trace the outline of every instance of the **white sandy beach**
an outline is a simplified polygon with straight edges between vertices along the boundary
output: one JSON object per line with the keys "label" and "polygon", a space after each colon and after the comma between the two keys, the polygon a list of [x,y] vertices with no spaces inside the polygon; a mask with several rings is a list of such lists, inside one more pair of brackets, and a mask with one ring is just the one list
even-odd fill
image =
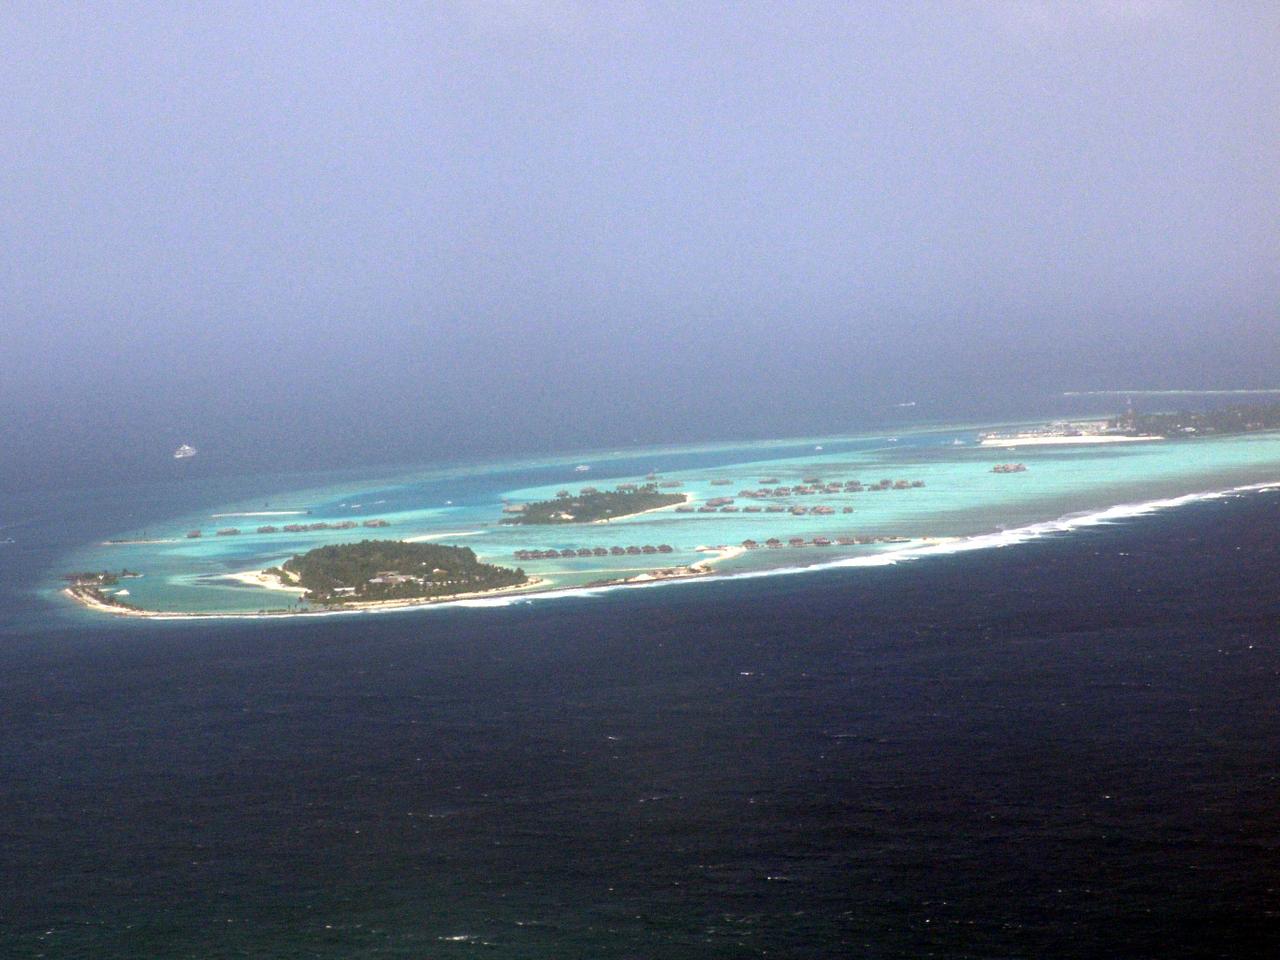
{"label": "white sandy beach", "polygon": [[602,524],[608,524],[617,520],[624,520],[648,514],[672,510],[677,507],[686,505],[692,502],[694,498],[692,494],[687,493],[683,493],[684,502],[670,504],[616,517],[599,519],[590,522],[597,525]]}
{"label": "white sandy beach", "polygon": [[480,535],[486,532],[482,530],[473,530],[471,531],[461,531],[419,535],[411,537],[401,538],[402,542],[411,543],[428,542],[448,538],[473,536]]}
{"label": "white sandy beach", "polygon": [[[401,600],[347,603],[331,608],[317,608],[306,611],[284,610],[277,612],[244,613],[222,612],[168,612],[125,607],[104,603],[88,593],[68,587],[61,592],[74,601],[90,609],[114,615],[148,619],[178,620],[215,619],[271,619],[410,609],[437,606],[462,601],[490,598],[507,595],[538,592],[538,588],[546,589],[552,581],[533,576],[527,582],[514,586],[454,595],[435,599],[414,598]],[[270,589],[284,589],[297,592],[297,588],[279,587]]]}
{"label": "white sandy beach", "polygon": [[221,579],[233,580],[251,586],[272,590],[301,594],[305,592],[302,587],[284,582],[279,576],[268,573],[264,570],[252,570],[224,575]]}
{"label": "white sandy beach", "polygon": [[1002,448],[1041,446],[1089,445],[1135,442],[1161,441],[1166,438],[1158,436],[1090,435],[1070,436],[1043,435],[1043,436],[1011,437],[985,437],[980,440],[979,446]]}

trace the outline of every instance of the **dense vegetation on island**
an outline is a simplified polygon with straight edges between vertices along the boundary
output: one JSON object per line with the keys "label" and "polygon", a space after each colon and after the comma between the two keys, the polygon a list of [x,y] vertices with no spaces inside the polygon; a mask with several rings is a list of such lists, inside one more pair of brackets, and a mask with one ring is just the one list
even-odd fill
{"label": "dense vegetation on island", "polygon": [[280,568],[269,571],[306,590],[305,599],[325,604],[413,599],[428,599],[521,585],[529,580],[524,571],[479,562],[471,548],[428,543],[413,543],[389,540],[367,540],[356,543],[324,546],[293,557]]}
{"label": "dense vegetation on island", "polygon": [[1280,430],[1280,402],[1262,405],[1235,405],[1199,412],[1132,414],[1121,417],[1111,423],[1114,428],[1133,435],[1158,435],[1168,437],[1233,434],[1261,431]]}
{"label": "dense vegetation on island", "polygon": [[584,490],[575,495],[563,490],[555,499],[530,503],[514,509],[519,511],[503,518],[502,522],[510,524],[555,524],[591,522],[612,519],[685,502],[685,494],[660,492],[653,483],[636,488],[621,488],[611,491]]}

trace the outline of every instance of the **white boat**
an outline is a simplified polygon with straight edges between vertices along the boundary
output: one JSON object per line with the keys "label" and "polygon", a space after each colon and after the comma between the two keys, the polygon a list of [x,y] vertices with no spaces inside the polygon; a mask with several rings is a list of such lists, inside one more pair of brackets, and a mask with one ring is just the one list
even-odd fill
{"label": "white boat", "polygon": [[175,450],[173,455],[174,459],[185,459],[195,456],[198,452],[196,448],[187,444],[183,444]]}
{"label": "white boat", "polygon": [[592,468],[588,465],[582,464],[575,467],[575,472],[587,472]]}

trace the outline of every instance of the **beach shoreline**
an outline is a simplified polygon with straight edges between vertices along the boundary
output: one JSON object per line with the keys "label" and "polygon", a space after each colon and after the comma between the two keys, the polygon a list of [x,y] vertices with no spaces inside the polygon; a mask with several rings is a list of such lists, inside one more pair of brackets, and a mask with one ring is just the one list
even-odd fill
{"label": "beach shoreline", "polygon": [[644,515],[673,510],[678,507],[687,505],[693,502],[694,498],[692,494],[686,492],[681,494],[684,499],[682,503],[674,503],[618,516],[588,521],[594,525],[606,525],[616,521],[629,519]]}
{"label": "beach shoreline", "polygon": [[1136,442],[1164,441],[1166,437],[1156,436],[1095,435],[1066,436],[1045,435],[1043,436],[1009,437],[983,437],[979,442],[979,447],[1006,448],[1029,446],[1050,446],[1089,445]]}
{"label": "beach shoreline", "polygon": [[[256,612],[232,612],[158,611],[105,603],[86,589],[74,586],[63,588],[62,593],[70,599],[85,607],[94,611],[135,618],[172,620],[195,619],[250,619],[323,616],[344,613],[367,613],[438,606],[457,602],[542,592],[538,589],[555,582],[546,578],[532,577],[524,583],[509,587],[503,587],[433,599],[423,598],[347,603],[309,610],[266,609]],[[235,579],[248,578],[260,573],[265,579],[274,579],[262,571],[228,575]],[[265,589],[285,590],[302,593],[301,588],[280,586],[268,587],[262,584]]]}

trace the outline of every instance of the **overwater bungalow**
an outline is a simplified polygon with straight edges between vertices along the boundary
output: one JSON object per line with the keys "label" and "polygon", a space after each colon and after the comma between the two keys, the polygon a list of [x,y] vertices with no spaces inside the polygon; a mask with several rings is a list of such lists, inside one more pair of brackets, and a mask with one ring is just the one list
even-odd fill
{"label": "overwater bungalow", "polygon": [[283,532],[294,533],[305,532],[306,529],[304,525],[294,523],[285,525],[282,528]]}
{"label": "overwater bungalow", "polygon": [[788,544],[793,548],[798,548],[806,546],[806,541],[801,537],[793,537],[788,539]]}
{"label": "overwater bungalow", "polygon": [[383,519],[372,519],[364,521],[362,525],[367,528],[384,528],[390,526],[389,522]]}
{"label": "overwater bungalow", "polygon": [[759,506],[750,506],[743,508],[743,513],[759,513],[763,511],[763,508]]}
{"label": "overwater bungalow", "polygon": [[923,488],[925,485],[925,481],[919,479],[911,481],[911,488]]}
{"label": "overwater bungalow", "polygon": [[656,547],[652,545],[645,545],[641,547],[641,552],[644,554],[654,554],[658,552]]}
{"label": "overwater bungalow", "polygon": [[1007,463],[997,465],[993,467],[991,472],[1001,474],[1007,474],[1023,472],[1027,470],[1025,464],[1021,463]]}
{"label": "overwater bungalow", "polygon": [[202,531],[198,530],[194,530],[187,532],[186,538],[193,539],[202,537]]}
{"label": "overwater bungalow", "polygon": [[355,521],[347,520],[332,525],[334,529],[346,530],[355,528],[359,525]]}
{"label": "overwater bungalow", "polygon": [[752,539],[749,539],[742,541],[742,547],[748,550],[756,550],[761,545],[756,541]]}
{"label": "overwater bungalow", "polygon": [[697,513],[714,513],[718,511],[718,508],[713,506],[705,506],[698,508]]}
{"label": "overwater bungalow", "polygon": [[625,555],[626,553],[626,548],[619,546],[613,546],[609,549],[609,553],[614,556]]}
{"label": "overwater bungalow", "polygon": [[833,507],[823,505],[812,508],[811,513],[817,515],[831,515],[835,513],[835,511]]}
{"label": "overwater bungalow", "polygon": [[710,481],[710,485],[721,486],[730,485],[734,482],[732,479],[722,478],[717,478]]}
{"label": "overwater bungalow", "polygon": [[707,500],[705,505],[712,507],[718,507],[728,505],[734,503],[734,498],[730,497],[715,497]]}
{"label": "overwater bungalow", "polygon": [[626,555],[638,555],[642,553],[640,547],[632,545],[626,548]]}
{"label": "overwater bungalow", "polygon": [[781,540],[777,538],[771,538],[765,541],[765,546],[772,549],[780,548],[784,545]]}
{"label": "overwater bungalow", "polygon": [[602,547],[592,548],[592,555],[599,557],[607,556],[609,553],[609,549]]}
{"label": "overwater bungalow", "polygon": [[241,530],[237,528],[226,528],[216,531],[216,536],[233,536],[240,535]]}
{"label": "overwater bungalow", "polygon": [[812,542],[814,546],[824,547],[832,545],[832,541],[825,537],[815,537]]}
{"label": "overwater bungalow", "polygon": [[800,516],[804,515],[808,512],[808,508],[801,506],[795,506],[790,509],[790,513],[796,516]]}
{"label": "overwater bungalow", "polygon": [[256,532],[260,534],[271,534],[279,532],[279,528],[272,525],[265,525],[258,527]]}
{"label": "overwater bungalow", "polygon": [[589,548],[579,548],[576,552],[577,557],[589,557],[593,555],[593,551]]}
{"label": "overwater bungalow", "polygon": [[849,514],[855,511],[852,506],[843,506],[841,512],[844,514]]}
{"label": "overwater bungalow", "polygon": [[807,477],[803,478],[803,484],[819,484],[823,482],[821,478],[817,477]]}
{"label": "overwater bungalow", "polygon": [[670,553],[674,552],[674,548],[668,544],[661,544],[657,546],[658,553]]}
{"label": "overwater bungalow", "polygon": [[900,490],[905,489],[909,489],[911,485],[909,481],[905,480],[898,480],[893,484],[894,489]]}
{"label": "overwater bungalow", "polygon": [[675,507],[675,512],[682,513],[692,513],[697,510],[694,506],[685,504]]}
{"label": "overwater bungalow", "polygon": [[770,477],[757,481],[762,485],[773,485],[779,483],[779,479],[776,477]]}
{"label": "overwater bungalow", "polygon": [[836,537],[837,544],[842,545],[852,545],[856,543],[856,538],[848,536]]}
{"label": "overwater bungalow", "polygon": [[727,506],[720,508],[720,512],[725,513],[735,513],[739,512],[740,508],[733,506]]}
{"label": "overwater bungalow", "polygon": [[778,505],[770,505],[765,508],[765,513],[782,513],[786,512],[786,507],[782,505]]}
{"label": "overwater bungalow", "polygon": [[307,531],[317,531],[329,529],[329,524],[324,522],[316,522],[307,525]]}

